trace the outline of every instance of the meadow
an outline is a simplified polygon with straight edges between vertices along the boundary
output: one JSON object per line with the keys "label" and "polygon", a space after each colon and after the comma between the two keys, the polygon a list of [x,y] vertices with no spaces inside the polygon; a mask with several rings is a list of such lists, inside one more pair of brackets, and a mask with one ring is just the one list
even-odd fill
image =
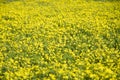
{"label": "meadow", "polygon": [[0,80],[120,80],[120,0],[0,0]]}

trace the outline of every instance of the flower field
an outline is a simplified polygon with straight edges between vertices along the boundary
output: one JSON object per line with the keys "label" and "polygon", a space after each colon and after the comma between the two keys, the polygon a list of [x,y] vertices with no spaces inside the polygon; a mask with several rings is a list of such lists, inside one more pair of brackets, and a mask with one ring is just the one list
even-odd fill
{"label": "flower field", "polygon": [[0,0],[0,80],[120,80],[120,0]]}

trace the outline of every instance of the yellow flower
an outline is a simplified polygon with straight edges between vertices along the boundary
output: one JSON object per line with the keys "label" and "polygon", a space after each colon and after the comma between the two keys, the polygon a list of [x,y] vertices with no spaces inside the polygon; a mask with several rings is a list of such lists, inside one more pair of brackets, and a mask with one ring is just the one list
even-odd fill
{"label": "yellow flower", "polygon": [[65,75],[64,74],[63,79],[68,79],[69,77]]}
{"label": "yellow flower", "polygon": [[49,75],[52,80],[56,80],[55,75],[53,74],[49,74]]}
{"label": "yellow flower", "polygon": [[87,74],[91,74],[91,71],[89,70],[85,70],[85,71]]}

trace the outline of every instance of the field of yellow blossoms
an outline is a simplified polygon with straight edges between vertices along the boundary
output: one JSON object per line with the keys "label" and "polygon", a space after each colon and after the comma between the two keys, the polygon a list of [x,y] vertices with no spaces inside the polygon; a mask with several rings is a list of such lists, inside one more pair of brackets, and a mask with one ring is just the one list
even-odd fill
{"label": "field of yellow blossoms", "polygon": [[120,0],[0,0],[0,80],[120,80]]}

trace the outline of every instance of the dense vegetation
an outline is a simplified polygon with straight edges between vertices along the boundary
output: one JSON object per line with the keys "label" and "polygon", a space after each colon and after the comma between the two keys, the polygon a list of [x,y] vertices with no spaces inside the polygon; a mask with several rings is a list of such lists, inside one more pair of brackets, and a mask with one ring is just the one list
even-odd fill
{"label": "dense vegetation", "polygon": [[120,1],[118,0],[62,0],[0,0],[0,80],[58,80],[120,80],[120,5],[119,7]]}

